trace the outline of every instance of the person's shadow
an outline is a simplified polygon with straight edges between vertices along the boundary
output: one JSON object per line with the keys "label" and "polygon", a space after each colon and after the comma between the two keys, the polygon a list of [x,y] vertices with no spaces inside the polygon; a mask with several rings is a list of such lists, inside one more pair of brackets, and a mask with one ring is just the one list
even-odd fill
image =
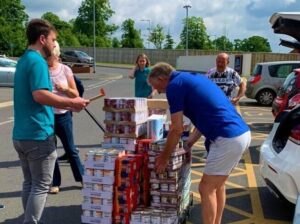
{"label": "person's shadow", "polygon": [[[81,206],[79,205],[71,205],[69,206],[50,207],[46,207],[43,213],[41,221],[46,224],[81,224]],[[8,219],[3,222],[5,224],[19,224],[23,223],[24,218],[24,214],[20,216],[12,219]]]}

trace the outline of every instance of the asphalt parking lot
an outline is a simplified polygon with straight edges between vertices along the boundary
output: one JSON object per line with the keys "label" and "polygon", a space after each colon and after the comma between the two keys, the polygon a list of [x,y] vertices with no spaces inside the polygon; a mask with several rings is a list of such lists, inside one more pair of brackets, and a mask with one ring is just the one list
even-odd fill
{"label": "asphalt parking lot", "polygon": [[[252,129],[252,142],[250,147],[243,157],[238,166],[234,170],[226,184],[228,198],[226,204],[222,223],[248,224],[253,223],[257,224],[266,223],[271,224],[292,223],[294,207],[277,199],[269,192],[259,174],[259,149],[261,144],[266,137],[272,126],[273,119],[270,107],[260,107],[252,100],[244,98],[237,108]],[[0,223],[16,224],[22,222],[22,211],[20,195],[22,179],[23,179],[19,162],[11,141],[11,132],[13,125],[12,88],[0,88],[0,140],[1,144],[0,157],[0,204],[4,204],[7,208],[0,210]],[[79,184],[75,183],[68,163],[61,163],[63,180],[59,195],[49,195],[43,217],[47,224],[76,224],[80,222],[81,209],[80,205],[82,200]],[[105,88],[108,97],[133,96],[133,81],[126,78],[128,70],[124,69],[98,68],[101,74],[81,76],[86,88],[85,96],[88,98],[97,94],[101,87]],[[80,149],[81,159],[85,153],[91,149],[99,147],[103,134],[97,126],[84,111],[74,115],[74,128],[75,142]],[[205,162],[205,151],[203,147],[203,141],[199,141],[193,150],[192,179],[192,185],[191,190],[194,195],[194,205],[190,212],[188,223],[201,223],[200,216],[201,199],[197,190]],[[101,121],[103,117],[102,107],[104,101],[100,99],[89,106],[89,110]],[[59,154],[63,153],[60,146]]]}

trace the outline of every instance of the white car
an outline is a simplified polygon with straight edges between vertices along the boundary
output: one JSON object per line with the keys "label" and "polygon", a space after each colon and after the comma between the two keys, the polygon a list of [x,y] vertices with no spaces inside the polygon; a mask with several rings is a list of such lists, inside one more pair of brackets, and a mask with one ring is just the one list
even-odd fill
{"label": "white car", "polygon": [[0,86],[6,86],[13,87],[14,85],[14,76],[16,68],[17,61],[6,58],[0,58]]}
{"label": "white car", "polygon": [[271,192],[275,194],[275,196],[285,199],[292,203],[296,204],[297,198],[300,192],[300,120],[300,105],[292,110],[287,112],[275,120],[273,127],[269,135],[260,148],[260,172],[267,185]]}

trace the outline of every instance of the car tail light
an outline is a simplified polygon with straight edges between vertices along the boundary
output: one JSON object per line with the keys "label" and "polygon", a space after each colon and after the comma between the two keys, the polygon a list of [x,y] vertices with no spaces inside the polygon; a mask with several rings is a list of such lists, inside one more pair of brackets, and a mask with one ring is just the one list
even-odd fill
{"label": "car tail light", "polygon": [[290,139],[292,141],[295,143],[300,145],[300,125],[297,126],[291,130]]}
{"label": "car tail light", "polygon": [[288,104],[288,108],[291,109],[295,107],[296,105],[300,104],[300,93],[297,94],[290,99]]}
{"label": "car tail light", "polygon": [[259,82],[261,78],[261,74],[256,74],[255,76],[251,76],[249,79],[249,81],[251,84],[255,84]]}

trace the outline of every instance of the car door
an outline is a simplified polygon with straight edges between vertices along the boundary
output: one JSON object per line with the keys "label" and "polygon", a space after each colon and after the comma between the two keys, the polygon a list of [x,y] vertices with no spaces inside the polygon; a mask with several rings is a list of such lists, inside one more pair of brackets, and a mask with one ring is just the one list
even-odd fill
{"label": "car door", "polygon": [[15,68],[9,67],[0,67],[0,86],[13,86],[14,84],[14,78]]}
{"label": "car door", "polygon": [[8,68],[7,75],[7,82],[8,86],[14,86],[14,80],[15,68]]}
{"label": "car door", "polygon": [[8,72],[7,72],[5,67],[0,67],[0,86],[6,86],[8,78],[7,79],[8,75]]}
{"label": "car door", "polygon": [[75,52],[74,51],[70,51],[70,58],[71,60],[69,61],[76,62],[78,61],[78,58]]}

